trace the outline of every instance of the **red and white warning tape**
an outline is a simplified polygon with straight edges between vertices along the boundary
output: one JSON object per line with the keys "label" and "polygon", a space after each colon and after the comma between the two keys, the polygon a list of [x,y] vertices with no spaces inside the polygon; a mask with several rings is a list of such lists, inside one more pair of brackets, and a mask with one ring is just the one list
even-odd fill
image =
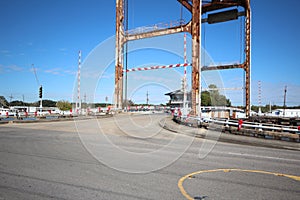
{"label": "red and white warning tape", "polygon": [[[184,33],[184,63],[187,63],[187,59],[186,48],[186,33]],[[184,75],[186,78],[186,72],[187,74],[186,68],[185,66],[184,71]]]}
{"label": "red and white warning tape", "polygon": [[143,67],[139,68],[135,68],[124,70],[122,71],[125,72],[141,71],[151,70],[158,69],[174,68],[181,67],[191,66],[191,63],[185,63],[183,64],[179,64],[169,65],[159,66]]}

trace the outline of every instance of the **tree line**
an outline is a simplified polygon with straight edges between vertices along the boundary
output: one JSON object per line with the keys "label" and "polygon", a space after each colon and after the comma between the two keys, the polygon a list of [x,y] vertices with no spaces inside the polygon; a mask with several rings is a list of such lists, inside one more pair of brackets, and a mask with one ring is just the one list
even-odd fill
{"label": "tree line", "polygon": [[[40,101],[30,103],[21,101],[20,100],[16,100],[9,102],[8,102],[4,96],[0,96],[0,107],[4,107],[8,108],[10,106],[27,106],[38,107],[40,105]],[[57,101],[49,100],[42,100],[43,106],[48,107],[56,107],[56,105]]]}
{"label": "tree line", "polygon": [[[265,104],[267,105],[262,106],[264,105],[260,106],[261,110],[262,113],[266,113],[270,111],[270,107],[271,107],[271,110],[282,109],[300,109],[300,105],[298,106],[287,106],[287,107],[276,105],[272,105],[270,106],[270,104]],[[251,105],[251,110],[257,112],[259,111],[259,106],[255,105],[253,105],[252,107]]]}
{"label": "tree line", "polygon": [[[16,100],[9,102],[6,100],[4,96],[0,96],[0,107],[8,108],[11,106],[18,106],[39,107],[40,105],[40,101],[29,103],[18,100]],[[46,98],[46,100],[42,100],[42,103],[43,107],[57,107],[61,110],[64,111],[72,109],[72,105],[70,102],[62,100],[60,101],[47,100]]]}
{"label": "tree line", "polygon": [[[231,106],[231,101],[225,97],[226,96],[220,94],[215,85],[210,85],[209,88],[211,90],[201,92],[201,105],[204,106]],[[20,100],[16,100],[9,102],[8,102],[4,96],[0,96],[0,107],[8,108],[10,106],[26,106],[39,107],[40,103],[39,101],[30,103],[21,101]],[[42,100],[43,107],[57,107],[61,110],[68,110],[72,108],[72,103],[62,100],[58,101],[48,100]],[[83,103],[81,104],[82,108],[86,108],[90,106],[95,107],[104,107],[111,106],[111,104],[107,103],[97,103],[91,104]],[[131,100],[124,101],[124,105],[132,106],[137,105],[141,105],[148,106],[145,104],[136,104]],[[270,108],[270,104],[265,104],[267,105],[261,106],[261,111],[264,113],[269,112]],[[282,109],[284,108],[283,106],[275,105],[271,105],[271,110]],[[259,111],[259,106],[255,105],[253,105],[252,107],[251,105],[251,110],[257,112]],[[300,105],[298,106],[293,106],[285,107],[285,108],[292,109],[300,109]],[[243,109],[245,107],[241,106],[236,106]],[[163,105],[165,104],[160,104]]]}

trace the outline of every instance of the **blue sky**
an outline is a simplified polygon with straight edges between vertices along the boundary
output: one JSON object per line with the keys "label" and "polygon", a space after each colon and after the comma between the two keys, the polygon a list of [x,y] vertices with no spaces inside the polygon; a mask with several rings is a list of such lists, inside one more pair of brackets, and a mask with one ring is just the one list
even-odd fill
{"label": "blue sky", "polygon": [[[90,60],[97,57],[95,66],[99,66],[109,56],[114,55],[115,13],[115,0],[88,0],[84,1],[80,0],[1,0],[0,5],[0,25],[1,29],[0,46],[0,94],[10,100],[9,95],[13,96],[13,100],[20,100],[24,98],[26,102],[33,102],[38,100],[38,91],[39,84],[43,85],[45,99],[59,100],[63,99],[71,101],[76,90],[76,76],[78,64],[78,51],[82,50],[82,69],[86,76],[81,79],[87,82],[93,77],[97,79],[93,90],[82,88],[82,100],[85,93],[87,101],[104,102],[106,95],[111,103],[114,80],[114,61],[109,59],[98,73],[90,69],[92,65]],[[297,0],[273,1],[270,5],[268,1],[251,0],[253,18],[252,23],[252,104],[258,104],[258,81],[261,80],[262,90],[262,104],[272,103],[282,105],[284,85],[288,87],[287,100],[287,105],[300,105],[300,86],[299,71],[300,61],[298,57],[300,43],[299,34],[298,9],[300,4]],[[210,25],[206,24],[202,26],[205,33],[205,39],[202,47],[206,49],[207,53],[214,63],[224,63],[239,62],[241,53],[240,48],[241,37],[240,33],[241,21],[237,20],[220,24]],[[128,75],[129,97],[138,103],[145,103],[146,91],[149,91],[150,103],[164,103],[167,99],[163,94],[172,89],[180,88],[180,78],[184,69],[177,69],[173,76],[167,71],[157,72],[153,74],[140,73]],[[175,0],[167,0],[151,3],[151,1],[129,0],[129,29],[161,23],[166,23],[180,19],[180,4]],[[170,41],[168,37],[145,40],[147,44],[167,42],[173,53],[165,51],[164,47],[154,47],[160,50],[140,49],[145,43],[138,41],[129,43],[129,55],[128,63],[129,67],[148,66],[155,64],[173,64],[182,62],[182,53],[177,53],[177,48],[182,49],[182,34],[176,34]],[[228,70],[218,73],[225,87],[242,87],[243,77],[243,72],[238,70]],[[242,91],[226,91],[226,95],[232,99],[234,105],[243,105]],[[187,22],[190,18],[190,14],[183,8],[182,16]],[[32,68],[33,63],[40,83],[36,81]],[[100,49],[107,45],[100,55],[96,53]],[[156,79],[151,80],[151,85],[148,78],[155,75]],[[137,89],[135,80],[139,80],[139,87]],[[188,61],[192,52],[188,49]],[[190,36],[188,36],[188,48],[190,45]],[[173,80],[168,84],[165,80]],[[134,50],[135,45],[139,46]]]}

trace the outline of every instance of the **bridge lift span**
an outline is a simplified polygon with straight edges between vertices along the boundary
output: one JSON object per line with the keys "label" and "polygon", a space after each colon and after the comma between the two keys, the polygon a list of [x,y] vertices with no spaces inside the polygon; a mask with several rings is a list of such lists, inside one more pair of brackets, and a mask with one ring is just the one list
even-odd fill
{"label": "bridge lift span", "polygon": [[[134,31],[136,30],[125,30],[124,27],[125,18],[124,14],[125,12],[124,0],[116,0],[116,42],[115,65],[115,95],[114,99],[116,107],[119,109],[123,109],[123,74],[125,71],[123,65],[123,53],[124,44],[130,41],[147,38],[183,32],[187,32],[191,34],[192,38],[192,93],[192,113],[190,114],[197,116],[201,116],[201,111],[200,107],[201,103],[200,87],[201,81],[201,71],[214,70],[221,70],[239,68],[243,69],[245,72],[245,113],[248,118],[250,115],[250,64],[251,54],[250,56],[251,17],[250,0],[209,0],[205,1],[197,0],[176,0],[180,3],[189,11],[191,12],[192,17],[190,21],[184,24],[174,24],[165,28],[160,28],[154,27],[149,29]],[[201,23],[213,24],[237,19],[242,16],[245,16],[245,40],[244,59],[243,63],[231,65],[207,66],[200,67],[201,59],[200,55],[201,47]],[[245,9],[241,13],[235,8],[240,6]],[[202,14],[208,14],[206,19],[202,19]]]}

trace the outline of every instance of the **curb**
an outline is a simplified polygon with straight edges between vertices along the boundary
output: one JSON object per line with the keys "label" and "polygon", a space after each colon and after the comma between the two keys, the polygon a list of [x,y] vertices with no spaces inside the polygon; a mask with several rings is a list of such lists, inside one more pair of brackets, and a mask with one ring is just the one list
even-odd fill
{"label": "curb", "polygon": [[[241,144],[245,145],[265,147],[281,149],[295,150],[300,151],[300,144],[298,143],[292,142],[267,139],[263,138],[259,138],[248,136],[242,135],[238,135],[226,133],[221,132],[221,130],[222,129],[213,129],[195,128],[182,125],[178,125],[177,123],[173,122],[171,118],[169,117],[160,120],[159,125],[163,128],[170,131],[180,134],[184,134],[193,137],[211,140],[216,140],[222,142],[237,144]],[[210,131],[214,133],[220,132],[220,133],[219,137],[215,138],[213,134],[211,138],[208,134],[207,136],[208,131]]]}

